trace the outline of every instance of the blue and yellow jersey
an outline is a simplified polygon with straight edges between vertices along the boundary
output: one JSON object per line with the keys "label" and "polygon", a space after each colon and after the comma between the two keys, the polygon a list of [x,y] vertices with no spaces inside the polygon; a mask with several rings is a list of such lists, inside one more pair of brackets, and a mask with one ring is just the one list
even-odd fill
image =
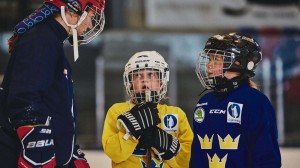
{"label": "blue and yellow jersey", "polygon": [[[138,140],[134,140],[130,137],[127,141],[122,137],[126,134],[125,129],[119,131],[117,127],[117,118],[121,113],[131,110],[129,109],[135,105],[129,102],[116,103],[108,110],[105,121],[104,126],[102,138],[102,142],[104,151],[111,159],[113,168],[146,168],[146,161],[145,156],[147,151],[143,149],[136,149],[137,143],[138,145]],[[184,168],[188,167],[191,153],[191,146],[193,138],[193,133],[189,124],[187,118],[185,114],[180,108],[173,106],[158,104],[157,108],[159,112],[159,116],[162,122],[157,126],[174,136],[177,137],[181,145],[181,148],[179,152],[173,159],[165,161],[160,161],[155,158],[152,151],[152,168],[168,168],[173,167],[180,168]]]}
{"label": "blue and yellow jersey", "polygon": [[251,88],[249,84],[247,84],[235,89],[223,97],[217,96],[215,92],[208,93],[199,100],[194,111],[193,128],[194,134],[194,138],[192,146],[191,168],[244,168],[248,167],[255,168],[261,167],[268,168],[276,168],[281,167],[281,158],[277,138],[277,130],[275,112],[270,102],[267,97],[256,89]]}

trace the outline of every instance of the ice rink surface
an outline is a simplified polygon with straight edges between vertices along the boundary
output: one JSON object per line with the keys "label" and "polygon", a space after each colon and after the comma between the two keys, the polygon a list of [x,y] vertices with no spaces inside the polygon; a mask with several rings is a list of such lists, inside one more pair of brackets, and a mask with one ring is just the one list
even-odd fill
{"label": "ice rink surface", "polygon": [[[87,158],[89,163],[90,163],[91,168],[111,168],[111,161],[107,155],[106,156],[102,150],[83,150],[86,155],[86,159]],[[300,167],[300,148],[281,148],[282,164],[282,168],[295,168]]]}

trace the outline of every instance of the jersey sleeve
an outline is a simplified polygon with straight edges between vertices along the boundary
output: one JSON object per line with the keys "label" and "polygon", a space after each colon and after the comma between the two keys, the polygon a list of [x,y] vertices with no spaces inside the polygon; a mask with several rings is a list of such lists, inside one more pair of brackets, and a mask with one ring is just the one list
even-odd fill
{"label": "jersey sleeve", "polygon": [[124,129],[120,131],[118,129],[116,125],[117,125],[117,118],[121,113],[130,110],[123,107],[117,105],[113,105],[108,111],[105,119],[102,138],[102,143],[104,151],[115,163],[119,163],[128,159],[132,154],[134,150],[138,143],[138,140],[133,140],[131,137],[127,140],[123,139],[124,134],[125,136],[125,131]]}
{"label": "jersey sleeve", "polygon": [[189,167],[189,163],[191,155],[191,146],[193,139],[194,136],[192,130],[185,114],[180,108],[178,108],[179,114],[179,129],[177,137],[180,143],[181,147],[180,152],[172,159],[165,162],[171,167]]}

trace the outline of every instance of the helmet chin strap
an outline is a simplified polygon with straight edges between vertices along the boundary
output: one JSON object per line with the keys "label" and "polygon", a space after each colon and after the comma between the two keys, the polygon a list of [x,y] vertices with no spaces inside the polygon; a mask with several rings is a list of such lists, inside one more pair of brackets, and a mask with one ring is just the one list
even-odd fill
{"label": "helmet chin strap", "polygon": [[61,16],[66,25],[70,27],[72,31],[73,41],[74,60],[75,63],[76,61],[79,57],[78,46],[78,36],[76,28],[81,24],[86,17],[88,13],[85,10],[83,13],[80,17],[76,25],[69,24],[66,18],[65,10],[65,6],[61,6]]}

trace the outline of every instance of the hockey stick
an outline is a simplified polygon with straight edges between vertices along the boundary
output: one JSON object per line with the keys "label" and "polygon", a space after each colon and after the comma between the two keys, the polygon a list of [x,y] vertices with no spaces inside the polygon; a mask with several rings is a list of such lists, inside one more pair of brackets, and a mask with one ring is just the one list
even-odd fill
{"label": "hockey stick", "polygon": [[[151,148],[152,147],[146,149],[146,162],[147,168],[152,168],[151,161]],[[152,100],[151,95],[151,91],[147,90],[145,92],[145,101],[147,102],[151,102]]]}

